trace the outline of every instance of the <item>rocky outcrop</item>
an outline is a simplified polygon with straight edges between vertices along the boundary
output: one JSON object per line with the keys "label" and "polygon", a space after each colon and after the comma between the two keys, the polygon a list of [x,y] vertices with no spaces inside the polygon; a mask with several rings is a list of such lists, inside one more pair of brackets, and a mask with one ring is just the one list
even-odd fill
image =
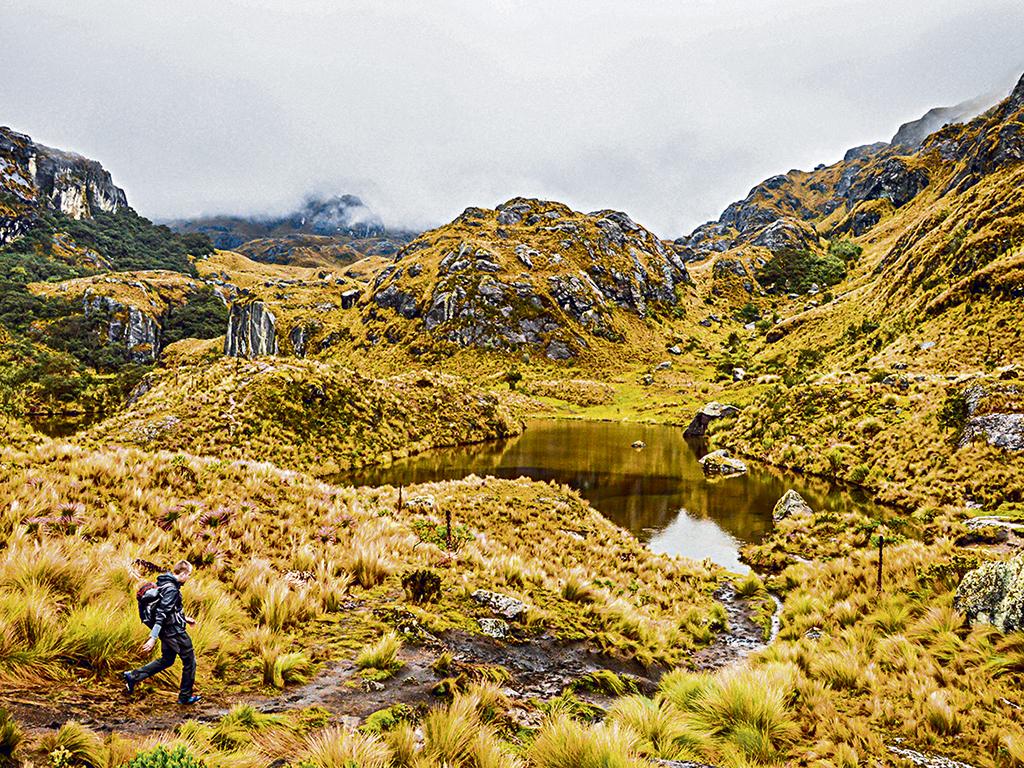
{"label": "rocky outcrop", "polygon": [[950,188],[963,192],[988,175],[1007,165],[1024,162],[1024,78],[1023,76],[1008,99],[984,116],[988,119],[982,120],[976,135],[966,144],[959,141],[954,151],[966,154],[968,159],[962,171],[951,181]]}
{"label": "rocky outcrop", "polygon": [[1005,450],[1018,451],[1024,450],[1024,414],[1018,413],[991,413],[970,419],[962,434],[960,442],[961,446],[966,445],[976,439],[983,439],[991,445]]}
{"label": "rocky outcrop", "polygon": [[889,200],[895,208],[901,207],[916,197],[929,183],[929,177],[924,169],[916,166],[905,158],[893,157],[859,177],[851,187],[845,198],[850,205],[869,200]]}
{"label": "rocky outcrop", "polygon": [[380,335],[390,341],[397,328],[389,319],[396,317],[410,321],[405,337],[421,330],[433,337],[463,347],[506,350],[532,346],[551,360],[570,360],[590,345],[590,336],[618,342],[624,339],[622,313],[643,319],[649,317],[652,308],[675,306],[692,282],[680,254],[622,212],[606,210],[583,214],[555,202],[515,198],[492,210],[470,207],[451,223],[419,237],[396,254],[395,263],[379,273],[365,307],[367,325],[382,324]]}
{"label": "rocky outcrop", "polygon": [[707,454],[698,461],[706,476],[732,476],[744,473],[748,470],[744,462],[731,456],[727,449],[720,449]]}
{"label": "rocky outcrop", "polygon": [[773,509],[772,515],[775,523],[793,516],[804,515],[812,515],[813,511],[799,493],[794,490],[790,489],[780,498]]}
{"label": "rocky outcrop", "polygon": [[1003,632],[1024,631],[1024,554],[1020,554],[1008,561],[988,563],[966,574],[957,589],[954,599],[954,607],[965,615],[970,622],[991,624]]}
{"label": "rocky outcrop", "polygon": [[706,435],[708,426],[712,421],[738,415],[741,409],[735,406],[712,401],[704,406],[697,412],[689,425],[684,432],[684,437],[702,437]]}
{"label": "rocky outcrop", "polygon": [[275,316],[262,301],[250,301],[243,303],[236,303],[231,306],[225,343],[224,354],[231,357],[250,357],[277,355],[279,351]]}
{"label": "rocky outcrop", "polygon": [[472,592],[472,598],[481,605],[488,608],[496,615],[511,622],[518,619],[527,611],[527,606],[521,601],[508,595],[481,589]]}
{"label": "rocky outcrop", "polygon": [[962,394],[967,413],[967,419],[959,440],[959,446],[963,447],[976,440],[983,440],[992,446],[1011,451],[1024,450],[1024,413],[1006,407],[1013,406],[1018,409],[1024,401],[1024,392],[1018,385],[999,382],[993,385],[976,384],[966,388]]}
{"label": "rocky outcrop", "polygon": [[124,191],[114,184],[110,174],[97,162],[78,155],[37,144],[30,137],[0,126],[0,189],[26,205],[44,207],[77,219],[90,218],[97,212],[112,213],[129,206]]}
{"label": "rocky outcrop", "polygon": [[916,768],[975,768],[971,765],[939,755],[924,753],[898,744],[886,746],[890,752]]}
{"label": "rocky outcrop", "polygon": [[783,217],[771,223],[757,234],[751,241],[753,245],[765,247],[773,252],[789,248],[794,249],[807,250],[818,247],[818,238],[813,226],[790,217]]}
{"label": "rocky outcrop", "polygon": [[88,289],[83,296],[83,311],[86,319],[101,324],[104,329],[105,339],[107,343],[123,347],[132,362],[143,363],[155,360],[160,350],[160,325],[156,319],[150,316],[137,307],[124,304],[109,296],[97,295]]}
{"label": "rocky outcrop", "polygon": [[14,215],[10,216],[0,216],[0,246],[13,242],[30,230],[34,222],[34,217],[27,215]]}

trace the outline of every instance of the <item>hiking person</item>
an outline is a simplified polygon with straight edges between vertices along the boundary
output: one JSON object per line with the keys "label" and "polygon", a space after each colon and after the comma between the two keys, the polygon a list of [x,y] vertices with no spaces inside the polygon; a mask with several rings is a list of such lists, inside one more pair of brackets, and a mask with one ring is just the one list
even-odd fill
{"label": "hiking person", "polygon": [[178,657],[182,662],[182,674],[178,699],[178,704],[189,705],[199,702],[201,697],[193,694],[196,665],[196,660],[192,642],[186,631],[186,626],[195,624],[195,620],[185,615],[181,595],[181,587],[192,574],[193,566],[185,559],[175,564],[170,572],[161,574],[154,585],[145,584],[138,594],[140,616],[151,629],[150,636],[140,648],[145,654],[151,653],[159,637],[161,644],[161,656],[142,667],[122,674],[128,694],[132,693],[138,683],[170,667]]}

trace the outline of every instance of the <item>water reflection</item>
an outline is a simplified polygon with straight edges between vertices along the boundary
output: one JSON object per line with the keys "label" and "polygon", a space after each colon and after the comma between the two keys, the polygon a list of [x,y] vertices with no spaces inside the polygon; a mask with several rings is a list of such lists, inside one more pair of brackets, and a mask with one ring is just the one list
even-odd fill
{"label": "water reflection", "polygon": [[51,414],[35,414],[28,417],[29,424],[38,432],[52,438],[62,438],[69,437],[97,423],[105,417],[103,413],[91,413]]}
{"label": "water reflection", "polygon": [[[682,438],[682,428],[614,422],[531,420],[525,433],[518,438],[480,445],[431,451],[384,467],[370,468],[338,476],[336,480],[359,485],[408,485],[431,481],[460,479],[470,474],[513,478],[522,476],[565,484],[579,491],[597,510],[647,543],[652,550],[700,559],[708,558],[731,570],[746,571],[737,558],[740,544],[759,540],[771,529],[771,509],[787,488],[796,488],[815,509],[841,509],[860,502],[849,494],[805,478],[754,467],[745,475],[709,483],[697,462],[704,451],[703,445]],[[629,447],[637,439],[647,444],[641,451]]]}

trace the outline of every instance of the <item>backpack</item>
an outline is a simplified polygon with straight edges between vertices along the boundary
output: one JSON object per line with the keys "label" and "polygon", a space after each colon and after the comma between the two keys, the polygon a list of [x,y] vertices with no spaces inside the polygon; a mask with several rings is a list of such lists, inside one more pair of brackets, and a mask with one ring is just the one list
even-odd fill
{"label": "backpack", "polygon": [[139,616],[143,624],[151,629],[155,623],[155,610],[157,606],[159,598],[159,592],[155,583],[148,582],[139,586],[136,595]]}

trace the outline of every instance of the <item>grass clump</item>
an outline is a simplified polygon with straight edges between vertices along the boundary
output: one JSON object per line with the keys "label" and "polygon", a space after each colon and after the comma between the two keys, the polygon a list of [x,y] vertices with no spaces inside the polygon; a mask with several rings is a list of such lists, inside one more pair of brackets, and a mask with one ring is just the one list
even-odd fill
{"label": "grass clump", "polygon": [[68,720],[55,733],[46,735],[41,741],[40,746],[51,755],[51,760],[64,762],[70,766],[83,766],[87,768],[105,768],[108,752],[98,734],[76,721]]}
{"label": "grass clump", "polygon": [[404,642],[396,632],[388,632],[374,643],[364,648],[356,658],[356,666],[365,673],[371,673],[378,679],[391,676],[402,666],[402,662],[397,658]]}
{"label": "grass clump", "polygon": [[321,768],[391,768],[392,764],[390,750],[383,742],[372,736],[348,730],[338,726],[329,726],[311,736],[302,756],[304,763]]}
{"label": "grass clump", "polygon": [[0,706],[0,765],[4,768],[15,765],[18,750],[23,740],[23,734],[21,729],[7,710]]}
{"label": "grass clump", "polygon": [[563,715],[557,715],[543,724],[527,753],[530,764],[539,768],[639,768],[647,763],[641,757],[641,739],[635,732],[612,721],[589,726]]}

